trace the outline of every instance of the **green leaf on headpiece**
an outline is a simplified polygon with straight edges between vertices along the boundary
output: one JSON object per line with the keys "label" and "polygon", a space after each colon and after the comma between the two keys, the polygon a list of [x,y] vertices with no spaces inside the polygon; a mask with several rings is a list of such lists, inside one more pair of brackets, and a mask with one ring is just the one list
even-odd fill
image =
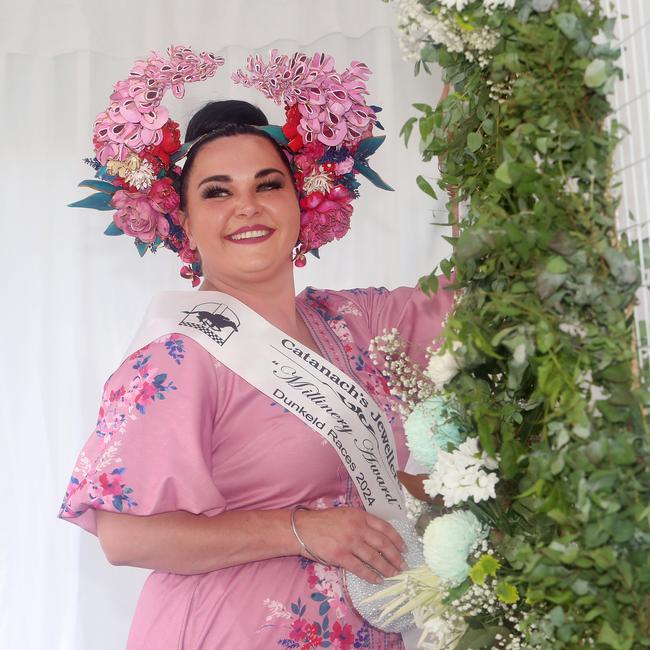
{"label": "green leaf on headpiece", "polygon": [[149,246],[147,243],[142,242],[138,240],[135,240],[135,244],[139,254],[141,257],[144,256]]}
{"label": "green leaf on headpiece", "polygon": [[385,136],[374,136],[365,139],[360,142],[355,153],[356,158],[364,159],[375,153],[378,148],[385,141]]}
{"label": "green leaf on headpiece", "polygon": [[102,192],[98,192],[78,201],[68,204],[68,207],[73,207],[94,209],[101,210],[111,210],[115,209],[110,204],[113,195]]}
{"label": "green leaf on headpiece", "polygon": [[170,163],[174,164],[186,156],[189,150],[196,140],[184,143],[177,152],[170,156]]}
{"label": "green leaf on headpiece", "polygon": [[125,233],[113,222],[111,222],[106,229],[105,228],[104,234],[110,236],[115,236],[122,235]]}
{"label": "green leaf on headpiece", "polygon": [[89,179],[83,181],[79,183],[78,187],[85,187],[96,190],[103,193],[114,194],[119,188],[111,183],[105,181],[94,179]]}
{"label": "green leaf on headpiece", "polygon": [[257,128],[265,132],[272,137],[278,144],[283,145],[287,145],[289,141],[282,131],[282,127],[275,125],[266,125],[262,126],[258,126]]}
{"label": "green leaf on headpiece", "polygon": [[383,181],[380,176],[365,163],[359,161],[355,161],[354,168],[356,170],[365,177],[369,180],[376,186],[382,189],[389,191],[394,191],[393,188]]}

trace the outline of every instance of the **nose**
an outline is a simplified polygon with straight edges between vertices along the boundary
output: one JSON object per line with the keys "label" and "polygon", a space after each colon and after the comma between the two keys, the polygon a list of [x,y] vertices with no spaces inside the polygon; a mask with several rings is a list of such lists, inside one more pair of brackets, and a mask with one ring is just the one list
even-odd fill
{"label": "nose", "polygon": [[260,211],[260,207],[256,191],[248,191],[240,194],[239,200],[237,204],[237,216],[250,217],[257,215]]}

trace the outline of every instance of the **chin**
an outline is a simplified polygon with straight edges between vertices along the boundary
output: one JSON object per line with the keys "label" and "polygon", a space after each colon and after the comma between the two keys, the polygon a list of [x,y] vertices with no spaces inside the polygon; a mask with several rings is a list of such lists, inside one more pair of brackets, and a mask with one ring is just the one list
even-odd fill
{"label": "chin", "polygon": [[[235,259],[230,256],[230,263],[224,264],[224,258],[221,259],[218,265],[212,266],[210,271],[210,265],[203,265],[207,277],[224,279],[231,278],[235,281],[242,281],[251,282],[268,280],[277,275],[284,274],[286,268],[292,265],[290,252],[283,252],[282,255],[243,255]],[[279,262],[281,258],[285,262]]]}

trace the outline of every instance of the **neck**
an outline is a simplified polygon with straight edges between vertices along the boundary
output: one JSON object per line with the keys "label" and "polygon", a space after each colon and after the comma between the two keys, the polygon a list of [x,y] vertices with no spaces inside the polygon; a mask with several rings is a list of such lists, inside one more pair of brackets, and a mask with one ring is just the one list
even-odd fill
{"label": "neck", "polygon": [[237,282],[206,278],[199,289],[201,291],[219,291],[227,294],[241,301],[272,324],[288,334],[295,335],[300,330],[299,317],[296,310],[295,299],[295,289],[292,265],[287,265],[280,274],[276,274],[271,279],[261,280],[257,279],[253,282]]}

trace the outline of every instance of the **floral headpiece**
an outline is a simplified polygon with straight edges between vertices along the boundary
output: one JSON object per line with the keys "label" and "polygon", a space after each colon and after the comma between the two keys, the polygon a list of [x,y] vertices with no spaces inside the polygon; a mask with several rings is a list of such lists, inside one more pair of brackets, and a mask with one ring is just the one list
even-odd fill
{"label": "floral headpiece", "polygon": [[382,128],[376,117],[381,108],[367,105],[364,98],[367,93],[365,82],[372,73],[365,64],[355,61],[342,73],[337,73],[332,56],[316,53],[311,58],[299,51],[290,57],[271,50],[268,64],[258,56],[249,56],[246,67],[249,75],[239,70],[232,75],[233,82],[249,87],[254,87],[278,104],[284,103],[286,122],[283,127],[261,127],[294,154],[292,162],[295,184],[300,193],[301,225],[299,238],[300,246],[295,262],[297,266],[305,266],[305,253],[312,252],[317,256],[320,246],[344,236],[350,228],[351,201],[359,196],[356,174],[362,174],[381,189],[392,190],[368,165],[367,160],[383,142],[386,136],[372,137],[373,125]]}
{"label": "floral headpiece", "polygon": [[[178,99],[184,95],[184,83],[209,79],[224,62],[223,58],[204,52],[197,54],[187,47],[170,46],[166,57],[154,51],[147,60],[136,62],[128,78],[115,83],[110,106],[96,117],[93,135],[95,158],[85,160],[96,170],[95,178],[79,183],[97,192],[70,206],[115,211],[105,235],[131,235],[141,256],[162,246],[178,254],[184,263],[180,274],[198,285],[201,269],[197,252],[191,249],[178,215],[180,198],[173,184],[182,170],[176,165],[188,152],[193,143],[182,145],[178,126],[161,103],[164,94],[169,88]],[[300,241],[295,260],[297,267],[305,264],[305,253],[310,251],[317,256],[319,247],[348,233],[352,199],[358,197],[358,182],[355,177],[358,172],[383,189],[391,190],[368,165],[367,158],[375,152],[385,138],[372,136],[372,126],[381,127],[376,117],[379,107],[366,105],[362,95],[367,94],[365,83],[371,72],[363,63],[355,62],[341,74],[337,73],[331,56],[316,54],[310,59],[306,54],[280,55],[273,49],[268,65],[258,56],[248,58],[248,75],[239,70],[232,76],[235,83],[257,88],[277,103],[284,102],[287,121],[283,126],[260,127],[289,152],[296,186],[300,194],[301,218]]]}

